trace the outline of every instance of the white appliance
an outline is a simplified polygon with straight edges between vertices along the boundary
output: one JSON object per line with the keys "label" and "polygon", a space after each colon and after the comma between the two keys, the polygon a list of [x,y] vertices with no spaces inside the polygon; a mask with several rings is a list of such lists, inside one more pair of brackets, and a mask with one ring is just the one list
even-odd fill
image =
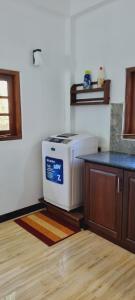
{"label": "white appliance", "polygon": [[51,136],[42,142],[42,153],[43,175],[43,186],[44,200],[56,206],[69,211],[78,207],[82,206],[82,188],[83,166],[83,160],[76,158],[80,155],[84,155],[92,153],[96,153],[98,148],[98,141],[96,137],[91,136],[87,134],[63,134],[59,135]]}

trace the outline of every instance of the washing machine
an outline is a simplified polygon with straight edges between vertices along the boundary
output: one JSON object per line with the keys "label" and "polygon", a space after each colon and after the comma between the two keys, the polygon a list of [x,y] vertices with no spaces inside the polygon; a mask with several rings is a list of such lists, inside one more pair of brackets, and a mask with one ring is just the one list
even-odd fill
{"label": "washing machine", "polygon": [[98,149],[98,139],[95,137],[88,134],[84,134],[64,133],[65,134],[56,135],[46,138],[42,143],[42,156],[43,178],[43,192],[45,201],[63,209],[69,211],[79,207],[82,205],[82,190],[83,168],[83,161],[77,157],[80,155],[84,155],[89,154],[96,153]]}

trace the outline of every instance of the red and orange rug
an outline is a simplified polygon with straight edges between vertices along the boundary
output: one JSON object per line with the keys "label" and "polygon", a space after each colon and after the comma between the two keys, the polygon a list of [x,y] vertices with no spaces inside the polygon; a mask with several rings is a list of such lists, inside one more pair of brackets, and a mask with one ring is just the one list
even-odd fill
{"label": "red and orange rug", "polygon": [[23,217],[15,220],[16,223],[42,241],[49,246],[51,246],[55,244],[80,231],[77,227],[71,225],[64,221],[63,221],[52,215],[48,212],[44,210],[45,211],[36,212],[32,214]]}

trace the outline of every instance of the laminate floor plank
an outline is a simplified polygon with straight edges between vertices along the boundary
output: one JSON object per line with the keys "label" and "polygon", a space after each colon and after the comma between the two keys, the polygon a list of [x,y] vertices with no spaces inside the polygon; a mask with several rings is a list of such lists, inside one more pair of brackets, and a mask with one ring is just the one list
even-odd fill
{"label": "laminate floor plank", "polygon": [[135,255],[86,230],[82,231],[51,247],[47,246],[42,242],[12,221],[9,221],[4,223],[0,224],[0,300],[135,300]]}

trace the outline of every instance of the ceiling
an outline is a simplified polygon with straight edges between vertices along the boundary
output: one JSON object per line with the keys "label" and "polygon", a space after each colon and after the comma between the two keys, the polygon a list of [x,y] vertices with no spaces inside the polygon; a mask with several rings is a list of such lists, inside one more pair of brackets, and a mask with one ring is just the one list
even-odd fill
{"label": "ceiling", "polygon": [[[70,16],[70,0],[26,0],[28,1],[32,4],[38,7],[39,8],[51,11],[57,13],[61,15],[68,16]],[[84,1],[86,0],[82,0]]]}
{"label": "ceiling", "polygon": [[[98,5],[102,3],[106,2],[106,0],[70,0],[70,12],[71,16],[72,16],[85,12],[83,11],[87,11],[87,10],[97,6]],[[109,0],[108,1],[109,3]]]}

